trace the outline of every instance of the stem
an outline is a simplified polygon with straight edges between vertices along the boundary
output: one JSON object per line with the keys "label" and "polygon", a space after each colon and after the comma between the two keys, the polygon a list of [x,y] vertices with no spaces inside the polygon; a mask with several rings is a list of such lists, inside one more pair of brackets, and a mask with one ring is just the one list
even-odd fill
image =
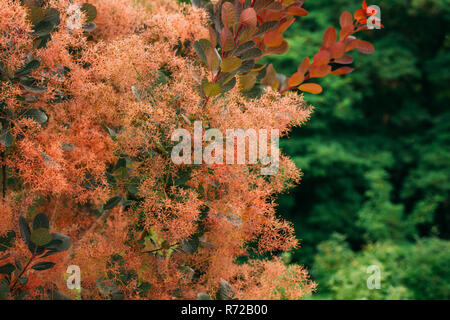
{"label": "stem", "polygon": [[[159,251],[165,249],[166,249],[168,248],[165,248],[161,247],[156,249],[145,251],[140,252],[142,253],[151,253]],[[179,242],[177,242],[175,243],[171,245],[170,245],[168,249],[169,249],[170,249],[175,246],[179,245]]]}
{"label": "stem", "polygon": [[202,260],[201,260],[190,266],[192,268],[211,259],[212,259],[212,256],[206,258]]}
{"label": "stem", "polygon": [[204,101],[202,108],[205,112],[206,110],[205,111],[207,104],[209,101],[209,97],[207,97]]}
{"label": "stem", "polygon": [[4,202],[6,196],[7,182],[7,173],[5,161],[5,152],[4,150],[1,154],[2,162],[2,196]]}
{"label": "stem", "polygon": [[294,88],[295,87],[288,87],[284,89],[278,92],[281,94]]}
{"label": "stem", "polygon": [[15,278],[10,287],[11,292],[15,286],[16,285],[18,280],[26,271],[35,257],[34,253],[33,255],[30,259],[26,265],[23,269],[21,273]]}

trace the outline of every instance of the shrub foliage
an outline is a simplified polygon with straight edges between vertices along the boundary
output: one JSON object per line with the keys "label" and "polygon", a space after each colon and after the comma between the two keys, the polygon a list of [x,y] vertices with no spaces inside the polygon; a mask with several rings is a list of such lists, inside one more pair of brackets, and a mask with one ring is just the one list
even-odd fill
{"label": "shrub foliage", "polygon": [[[270,177],[260,175],[260,165],[174,165],[170,157],[172,131],[181,127],[193,133],[193,121],[201,120],[204,127],[225,130],[230,128],[278,129],[283,136],[308,119],[312,109],[306,105],[299,91],[320,93],[323,89],[311,79],[352,72],[346,52],[355,49],[366,54],[373,52],[371,43],[357,39],[353,34],[366,29],[366,19],[372,14],[365,4],[355,13],[344,12],[341,16],[339,36],[332,26],[325,32],[322,46],[312,59],[304,58],[295,74],[285,76],[277,73],[273,66],[259,63],[263,57],[286,52],[289,47],[282,34],[297,18],[308,14],[301,0],[194,1],[194,6],[168,1],[93,0],[86,3],[66,0],[32,1],[0,0],[0,98],[2,193],[0,208],[1,298],[27,299],[65,297],[81,299],[178,299],[182,298],[219,299],[296,299],[312,293],[315,286],[302,266],[284,264],[277,254],[297,247],[291,224],[275,216],[275,196],[299,182],[301,174],[289,158],[282,156],[278,173]],[[81,290],[69,290],[64,282],[68,265],[80,266],[82,281]]]}

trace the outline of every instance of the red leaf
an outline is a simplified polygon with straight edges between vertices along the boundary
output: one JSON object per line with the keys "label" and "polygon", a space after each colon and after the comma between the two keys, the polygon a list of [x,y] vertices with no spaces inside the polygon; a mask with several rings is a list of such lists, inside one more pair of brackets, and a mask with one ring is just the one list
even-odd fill
{"label": "red leaf", "polygon": [[344,55],[343,57],[335,59],[335,61],[333,62],[340,64],[349,64],[353,63],[353,57],[352,57],[348,55]]}
{"label": "red leaf", "polygon": [[359,21],[366,18],[366,13],[365,9],[360,9],[356,11],[355,10],[354,16],[355,20]]}
{"label": "red leaf", "polygon": [[300,85],[304,80],[304,73],[298,72],[297,72],[293,74],[289,79],[288,85],[291,87],[294,87]]}
{"label": "red leaf", "polygon": [[372,54],[374,51],[375,50],[373,45],[370,42],[362,40],[357,40],[356,46],[356,50],[364,54]]}
{"label": "red leaf", "polygon": [[221,32],[220,37],[220,42],[223,50],[228,51],[229,51],[235,48],[233,47],[235,46],[233,36],[231,32],[228,28],[224,27]]}
{"label": "red leaf", "polygon": [[342,13],[340,17],[340,24],[341,28],[343,28],[345,27],[353,24],[353,17],[351,13],[347,11],[346,11]]}
{"label": "red leaf", "polygon": [[340,32],[340,40],[342,40],[346,39],[346,38],[354,33],[354,26],[352,25],[348,25],[344,27],[343,27]]}
{"label": "red leaf", "polygon": [[308,92],[314,94],[320,94],[323,90],[321,86],[317,84],[313,83],[305,83],[307,84],[303,84],[298,87],[301,91]]}
{"label": "red leaf", "polygon": [[277,54],[281,55],[282,54],[286,53],[289,49],[289,45],[287,41],[283,39],[282,44],[276,47],[270,47],[266,48],[263,52],[263,56],[267,56]]}
{"label": "red leaf", "polygon": [[291,19],[284,21],[286,22],[281,23],[279,27],[278,28],[278,32],[281,33],[282,33],[287,30],[290,25],[295,21],[295,18],[291,18]]}
{"label": "red leaf", "polygon": [[330,50],[331,54],[331,58],[334,59],[342,57],[345,53],[345,48],[346,46],[344,42],[340,41],[339,42],[335,42],[331,47]]}
{"label": "red leaf", "polygon": [[241,23],[250,27],[256,27],[257,25],[257,15],[255,10],[253,9],[255,8],[248,8],[244,10],[243,10],[240,16],[240,21]]}
{"label": "red leaf", "polygon": [[311,78],[325,77],[327,75],[331,72],[331,66],[327,65],[322,65],[324,66],[311,66],[309,76]]}
{"label": "red leaf", "polygon": [[297,16],[306,16],[308,15],[308,11],[301,7],[300,5],[296,5],[294,4],[286,9],[286,13],[290,15]]}
{"label": "red leaf", "polygon": [[332,72],[331,73],[331,74],[336,75],[341,75],[345,74],[350,73],[355,69],[350,67],[344,66],[346,67],[342,67]]}
{"label": "red leaf", "polygon": [[276,21],[280,20],[283,15],[283,12],[278,10],[265,10],[258,16],[264,20],[262,21]]}
{"label": "red leaf", "polygon": [[264,44],[268,46],[269,47],[278,47],[283,43],[284,39],[282,35],[277,31],[271,31],[264,34]]}
{"label": "red leaf", "polygon": [[317,52],[313,59],[313,66],[319,66],[326,65],[329,63],[330,57],[330,52],[326,50],[319,50],[321,51]]}
{"label": "red leaf", "polygon": [[299,66],[297,71],[300,73],[304,74],[306,73],[308,69],[310,64],[310,60],[309,57],[305,57],[301,65]]}
{"label": "red leaf", "polygon": [[221,16],[224,26],[228,28],[233,27],[236,22],[236,11],[234,5],[229,2],[225,2],[222,6],[221,11]]}
{"label": "red leaf", "polygon": [[210,27],[207,29],[209,30],[210,40],[212,46],[214,49],[217,45],[217,36],[215,31]]}
{"label": "red leaf", "polygon": [[333,28],[335,27],[330,26],[326,31],[324,34],[322,48],[327,49],[331,47],[333,43],[335,43],[337,39],[337,37],[336,30]]}

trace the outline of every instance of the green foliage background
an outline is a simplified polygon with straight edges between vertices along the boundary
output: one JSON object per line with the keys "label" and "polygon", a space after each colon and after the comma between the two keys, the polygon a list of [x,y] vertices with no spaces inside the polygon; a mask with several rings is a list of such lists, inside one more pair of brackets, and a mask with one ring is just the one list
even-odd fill
{"label": "green foliage background", "polygon": [[[449,46],[450,0],[407,0],[385,1],[367,1],[381,7],[383,30],[364,31],[359,36],[375,44],[376,52],[370,56],[354,53],[356,71],[346,76],[329,76],[319,82],[324,88],[324,92],[317,96],[305,93],[305,99],[316,108],[311,120],[303,127],[296,129],[289,138],[282,141],[282,148],[304,172],[303,182],[291,193],[279,197],[279,212],[293,222],[302,244],[300,249],[285,257],[286,261],[308,265],[318,285],[318,294],[314,298],[347,299],[450,299],[450,205],[449,201],[450,179],[450,112],[449,105],[450,57]],[[344,9],[353,12],[361,6],[360,1],[335,0],[310,0],[303,5],[311,14],[297,21],[286,33],[291,49],[287,54],[271,58],[278,72],[289,75],[295,72],[298,65],[305,56],[311,57],[320,47],[323,33],[330,24],[339,30],[339,15]],[[369,265],[378,265],[381,270],[381,290],[368,290],[366,282],[370,274],[366,272]]]}

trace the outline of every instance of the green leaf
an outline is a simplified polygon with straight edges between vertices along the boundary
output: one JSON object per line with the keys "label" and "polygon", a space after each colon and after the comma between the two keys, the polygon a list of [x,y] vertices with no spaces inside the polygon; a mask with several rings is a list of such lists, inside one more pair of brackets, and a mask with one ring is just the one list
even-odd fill
{"label": "green leaf", "polygon": [[6,278],[3,278],[0,282],[0,300],[6,300],[9,296],[10,293],[9,284]]}
{"label": "green leaf", "polygon": [[42,271],[50,269],[54,267],[55,265],[55,263],[51,262],[40,262],[31,267],[33,268],[32,269],[39,271]]}
{"label": "green leaf", "polygon": [[219,289],[217,293],[217,299],[220,300],[232,300],[234,297],[234,291],[232,287],[226,280],[222,279],[220,281]]}
{"label": "green leaf", "polygon": [[257,79],[257,74],[253,72],[245,75],[240,76],[239,80],[239,84],[240,90],[244,92],[248,91],[252,89],[256,83]]}
{"label": "green leaf", "polygon": [[255,42],[251,40],[252,41],[248,41],[242,44],[232,52],[232,55],[237,56],[238,56],[244,52],[250,49],[255,47]]}
{"label": "green leaf", "polygon": [[222,91],[220,85],[216,83],[211,82],[207,82],[203,87],[203,91],[207,97],[213,97],[219,95]]}
{"label": "green leaf", "polygon": [[198,293],[197,298],[197,300],[212,300],[212,298],[208,295],[204,293]]}
{"label": "green leaf", "polygon": [[207,49],[212,47],[212,46],[209,40],[205,39],[201,39],[197,41],[195,41],[193,46],[195,51],[201,60],[206,64],[208,64],[208,61],[206,53]]}
{"label": "green leaf", "polygon": [[29,7],[28,10],[28,18],[33,25],[37,24],[40,21],[44,18],[46,11],[45,13],[45,9],[38,7]]}
{"label": "green leaf", "polygon": [[45,213],[40,213],[36,215],[33,220],[33,228],[34,230],[42,228],[49,229],[49,220]]}
{"label": "green leaf", "polygon": [[253,36],[256,37],[260,36],[263,34],[276,28],[279,24],[279,22],[277,21],[269,21],[264,23],[258,28],[258,32]]}
{"label": "green leaf", "polygon": [[128,183],[127,189],[130,194],[137,194],[139,191],[139,184],[137,183],[130,183],[129,185]]}
{"label": "green leaf", "polygon": [[224,58],[220,66],[223,72],[231,72],[236,70],[241,67],[242,63],[242,60],[239,58],[237,57],[231,56],[226,58]]}
{"label": "green leaf", "polygon": [[46,13],[44,19],[41,20],[43,21],[47,21],[51,23],[56,27],[60,24],[60,15],[58,10],[54,8],[49,8]]}
{"label": "green leaf", "polygon": [[103,129],[107,132],[112,139],[113,140],[115,141],[117,139],[117,135],[115,131],[110,128],[102,123],[101,125]]}
{"label": "green leaf", "polygon": [[52,239],[52,237],[47,228],[38,228],[32,232],[30,238],[32,242],[38,246],[44,246],[50,243]]}
{"label": "green leaf", "polygon": [[262,51],[260,49],[256,48],[252,48],[244,52],[240,55],[238,56],[243,60],[256,59],[260,57],[262,55]]}
{"label": "green leaf", "polygon": [[21,83],[26,91],[32,93],[42,93],[48,90],[44,87],[38,87],[34,85],[30,84],[30,85]]}
{"label": "green leaf", "polygon": [[110,199],[104,204],[103,208],[104,210],[108,210],[112,209],[118,205],[121,202],[122,198],[123,197],[116,196]]}
{"label": "green leaf", "polygon": [[226,92],[234,88],[236,84],[237,80],[236,82],[236,77],[233,77],[225,83],[221,88],[222,88],[222,92]]}
{"label": "green leaf", "polygon": [[183,241],[180,246],[181,250],[189,254],[192,254],[196,252],[199,246],[200,242],[199,238],[197,237],[193,237],[193,238],[186,241]]}
{"label": "green leaf", "polygon": [[97,10],[95,6],[91,4],[87,3],[85,3],[81,6],[81,10],[86,16],[86,22],[88,23],[94,21],[97,16]]}
{"label": "green leaf", "polygon": [[31,252],[34,253],[35,245],[31,242],[30,238],[31,236],[31,232],[28,224],[26,220],[23,216],[20,216],[19,219],[19,227],[21,234],[21,235],[25,242],[28,246]]}
{"label": "green leaf", "polygon": [[90,32],[96,29],[97,25],[95,23],[91,22],[88,23],[83,25],[82,27],[84,31],[89,32]]}
{"label": "green leaf", "polygon": [[40,67],[40,61],[36,60],[32,60],[24,66],[15,72],[15,75],[25,75],[35,70]]}
{"label": "green leaf", "polygon": [[42,111],[38,109],[29,109],[25,114],[25,116],[32,119],[38,123],[42,125],[46,123],[48,121],[48,117],[45,112]]}
{"label": "green leaf", "polygon": [[6,251],[10,248],[12,247],[14,240],[15,242],[16,235],[14,231],[10,230],[11,231],[7,231],[1,238],[0,236],[0,252],[2,252]]}
{"label": "green leaf", "polygon": [[255,62],[254,60],[245,60],[240,67],[236,72],[240,74],[248,73],[249,72],[254,68]]}
{"label": "green leaf", "polygon": [[53,241],[60,241],[60,243],[53,247],[51,247],[56,249],[60,252],[68,250],[71,246],[71,239],[69,236],[59,233],[53,233],[52,236],[52,241],[48,246],[47,244],[47,248],[50,248],[50,246]]}
{"label": "green leaf", "polygon": [[100,278],[96,283],[96,286],[101,295],[105,297],[111,298],[114,300],[122,300],[124,297],[123,293],[121,292],[117,286],[112,280],[108,280],[104,278]]}
{"label": "green leaf", "polygon": [[0,130],[0,141],[5,147],[9,147],[13,145],[14,141],[14,137],[11,132],[10,130],[9,130],[4,129]]}
{"label": "green leaf", "polygon": [[62,234],[58,233],[54,233],[50,236],[52,236],[52,240],[46,245],[45,245],[44,249],[48,250],[43,257],[49,256],[54,254],[68,250],[71,246],[71,239],[69,236]]}
{"label": "green leaf", "polygon": [[33,35],[36,36],[40,37],[45,36],[51,33],[55,27],[53,23],[49,21],[42,20],[34,26],[34,31]]}
{"label": "green leaf", "polygon": [[0,267],[0,274],[8,274],[8,275],[12,273],[16,268],[13,264],[9,263],[8,264],[1,266]]}

